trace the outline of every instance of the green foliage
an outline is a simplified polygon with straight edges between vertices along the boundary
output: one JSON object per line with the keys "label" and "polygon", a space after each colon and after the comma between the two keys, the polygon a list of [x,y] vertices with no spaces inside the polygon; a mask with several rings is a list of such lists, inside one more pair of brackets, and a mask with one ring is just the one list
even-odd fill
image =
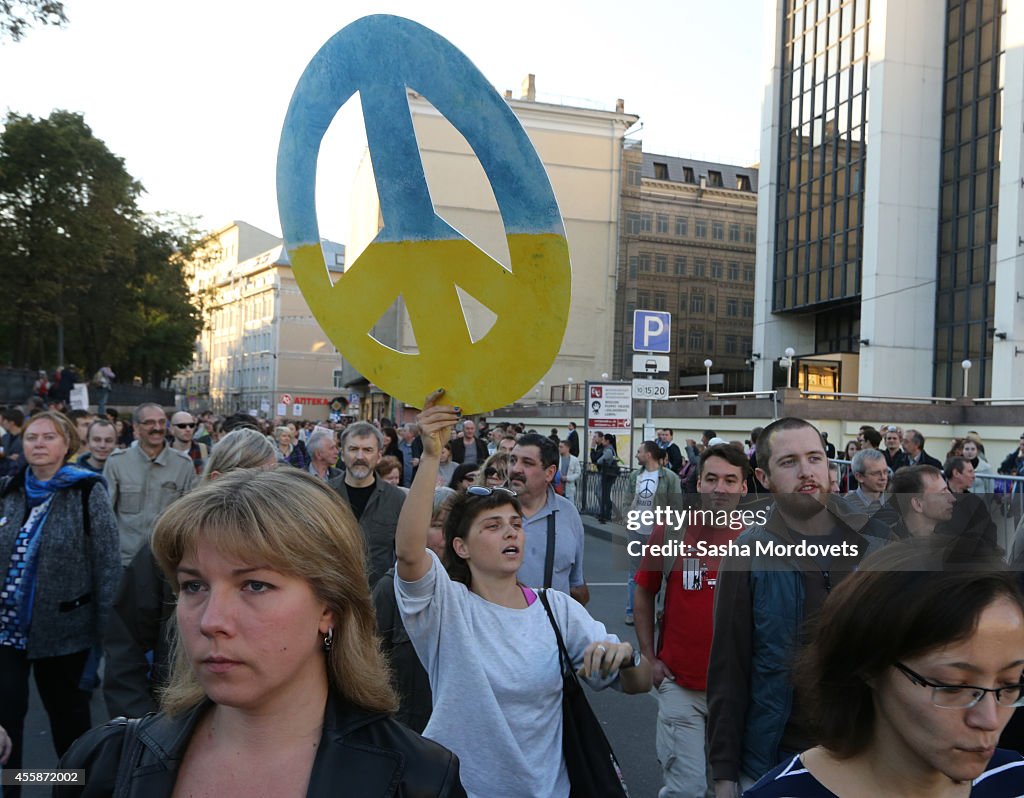
{"label": "green foliage", "polygon": [[183,263],[198,237],[183,218],[145,218],[135,205],[142,188],[105,144],[94,136],[81,115],[55,110],[46,120],[10,113],[0,139],[0,282],[4,287],[4,313],[0,315],[0,359],[16,366],[51,369],[56,363],[57,326],[62,323],[65,333],[65,362],[76,362],[91,370],[108,362],[123,380],[136,375],[156,385],[189,361],[200,322],[185,283]]}
{"label": "green foliage", "polygon": [[58,0],[0,0],[0,40],[7,36],[14,41],[19,41],[33,24],[62,26],[67,21],[63,3]]}

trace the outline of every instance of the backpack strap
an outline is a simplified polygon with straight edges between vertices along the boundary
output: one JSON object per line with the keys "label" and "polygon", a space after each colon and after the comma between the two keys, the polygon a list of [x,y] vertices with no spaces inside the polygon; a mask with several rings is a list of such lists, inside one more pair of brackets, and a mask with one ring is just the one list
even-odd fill
{"label": "backpack strap", "polygon": [[544,576],[544,589],[550,588],[552,583],[554,561],[556,532],[555,517],[556,509],[547,516],[547,537]]}

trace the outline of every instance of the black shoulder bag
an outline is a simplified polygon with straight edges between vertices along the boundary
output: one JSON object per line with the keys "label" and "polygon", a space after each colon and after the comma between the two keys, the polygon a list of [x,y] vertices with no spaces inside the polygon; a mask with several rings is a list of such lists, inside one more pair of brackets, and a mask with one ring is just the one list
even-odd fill
{"label": "black shoulder bag", "polygon": [[562,734],[562,750],[570,783],[570,798],[628,798],[629,794],[618,763],[607,739],[585,696],[551,609],[546,593],[543,589],[539,594],[555,634],[558,646],[560,666],[563,681],[562,702],[563,729]]}

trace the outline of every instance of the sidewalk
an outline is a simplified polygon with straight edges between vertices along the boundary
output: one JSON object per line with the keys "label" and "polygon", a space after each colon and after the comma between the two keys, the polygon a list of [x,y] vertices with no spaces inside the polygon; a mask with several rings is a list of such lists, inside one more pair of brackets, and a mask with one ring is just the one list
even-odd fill
{"label": "sidewalk", "polygon": [[616,542],[625,545],[628,541],[627,529],[621,524],[610,522],[602,524],[598,522],[597,518],[591,515],[581,513],[581,517],[583,524],[585,533],[594,537],[611,542]]}

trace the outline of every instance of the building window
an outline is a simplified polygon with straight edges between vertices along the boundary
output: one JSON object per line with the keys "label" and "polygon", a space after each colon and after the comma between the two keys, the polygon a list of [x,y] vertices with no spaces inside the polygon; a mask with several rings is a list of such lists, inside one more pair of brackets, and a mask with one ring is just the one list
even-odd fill
{"label": "building window", "polygon": [[746,336],[743,340],[743,356],[750,356],[752,352],[752,338]]}
{"label": "building window", "polygon": [[677,216],[675,219],[675,232],[676,236],[684,237],[688,235],[688,217],[681,217]]}
{"label": "building window", "polygon": [[333,386],[335,390],[341,390],[345,388],[343,377],[343,369],[333,369]]}
{"label": "building window", "polygon": [[639,260],[640,270],[646,272],[650,271],[650,255],[642,252],[639,256]]}
{"label": "building window", "polygon": [[642,232],[652,232],[652,213],[641,213],[641,228]]}
{"label": "building window", "polygon": [[706,305],[708,314],[711,315],[715,313],[715,298],[712,296],[708,296]]}
{"label": "building window", "polygon": [[742,304],[742,314],[744,318],[753,318],[753,301],[749,300],[744,300]]}
{"label": "building window", "polygon": [[668,180],[668,167],[666,163],[653,162],[653,166],[655,179],[660,180]]}
{"label": "building window", "polygon": [[688,306],[687,303],[687,293],[681,293],[679,297],[679,306],[680,312],[686,314]]}
{"label": "building window", "polygon": [[751,183],[748,175],[740,174],[736,175],[737,183],[736,187],[738,190],[747,192],[751,191]]}
{"label": "building window", "polygon": [[642,179],[641,168],[639,164],[627,164],[627,185],[639,187],[641,185]]}
{"label": "building window", "polygon": [[744,225],[744,243],[751,244],[756,244],[756,228],[752,225]]}
{"label": "building window", "polygon": [[694,184],[695,182],[695,175],[694,171],[692,167],[684,166],[683,169],[683,179],[685,183]]}
{"label": "building window", "polygon": [[678,346],[680,351],[686,351],[687,336],[685,332],[681,332],[678,337]]}
{"label": "building window", "polygon": [[690,312],[694,314],[702,314],[704,311],[704,297],[700,295],[695,294],[691,297],[690,308]]}
{"label": "building window", "polygon": [[706,261],[702,259],[694,259],[694,277],[705,277],[706,271]]}
{"label": "building window", "polygon": [[686,256],[676,256],[674,263],[674,274],[677,276],[685,276],[686,272]]}
{"label": "building window", "polygon": [[729,226],[729,242],[739,242],[741,239],[741,228],[739,224],[731,223]]}
{"label": "building window", "polygon": [[663,293],[654,293],[654,310],[663,311],[667,310],[666,303],[666,295]]}
{"label": "building window", "polygon": [[745,266],[743,272],[744,278],[743,278],[745,282],[752,283],[754,282],[754,268],[751,266]]}
{"label": "building window", "polygon": [[645,293],[637,293],[637,305],[639,309],[645,310],[650,309],[650,299],[649,294]]}
{"label": "building window", "polygon": [[717,221],[712,222],[712,239],[719,241],[724,240],[724,223]]}
{"label": "building window", "polygon": [[727,335],[725,338],[725,353],[731,355],[737,354],[737,336],[731,335]]}
{"label": "building window", "polygon": [[668,234],[669,230],[669,218],[667,214],[657,214],[656,220],[657,226],[657,234]]}
{"label": "building window", "polygon": [[655,255],[655,269],[656,273],[663,274],[667,274],[667,255]]}
{"label": "building window", "polygon": [[740,271],[739,264],[735,262],[729,262],[727,269],[727,279],[734,282],[739,282]]}
{"label": "building window", "polygon": [[689,334],[689,349],[693,352],[701,352],[704,348],[704,333],[700,330],[691,330]]}
{"label": "building window", "polygon": [[639,213],[626,213],[626,226],[628,234],[633,235],[637,235],[641,233],[641,217]]}
{"label": "building window", "polygon": [[698,219],[695,222],[695,236],[702,239],[707,237],[707,224],[706,220]]}
{"label": "building window", "polygon": [[721,261],[711,261],[711,279],[721,280],[723,276],[723,266]]}
{"label": "building window", "polygon": [[709,333],[706,338],[705,346],[709,354],[713,353],[714,343],[714,336]]}
{"label": "building window", "polygon": [[636,279],[638,275],[638,271],[639,259],[637,256],[629,256],[629,278]]}
{"label": "building window", "polygon": [[723,188],[723,182],[722,173],[719,171],[709,170],[708,175],[708,183],[709,187]]}
{"label": "building window", "polygon": [[726,305],[726,316],[733,317],[738,316],[738,300],[735,298],[727,298]]}

